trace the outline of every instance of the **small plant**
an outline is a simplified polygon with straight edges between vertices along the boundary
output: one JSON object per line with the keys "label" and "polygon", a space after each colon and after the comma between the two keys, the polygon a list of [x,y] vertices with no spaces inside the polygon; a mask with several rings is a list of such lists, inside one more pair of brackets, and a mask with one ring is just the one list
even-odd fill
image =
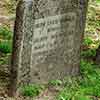
{"label": "small plant", "polygon": [[84,60],[81,60],[80,65],[80,70],[81,74],[83,74],[85,76],[90,74],[94,74],[95,72],[96,71],[92,69],[96,69],[94,68],[96,67],[93,62],[89,62]]}
{"label": "small plant", "polygon": [[10,55],[8,54],[7,54],[2,57],[0,57],[0,65],[5,65],[6,64],[7,66],[8,62],[8,59]]}
{"label": "small plant", "polygon": [[40,92],[42,91],[43,87],[39,85],[26,85],[28,86],[24,86],[21,88],[21,92],[23,96],[27,96],[32,97],[39,95]]}
{"label": "small plant", "polygon": [[72,98],[74,99],[71,100],[92,100],[87,96],[82,95],[78,95]]}
{"label": "small plant", "polygon": [[70,78],[70,77],[65,80],[66,81],[64,86],[62,90],[59,93],[56,98],[56,100],[91,100],[93,99],[88,97],[99,97],[100,95],[100,68],[92,62],[84,61],[86,60],[81,60],[80,67],[80,71],[81,75],[78,80],[76,77]]}
{"label": "small plant", "polygon": [[4,26],[0,27],[0,37],[2,37],[2,39],[9,40],[11,40],[13,36],[13,34],[7,26]]}
{"label": "small plant", "polygon": [[48,83],[53,86],[58,86],[62,84],[62,81],[60,80],[52,80]]}
{"label": "small plant", "polygon": [[84,57],[95,57],[96,55],[96,49],[87,49],[89,50],[81,51],[81,56]]}
{"label": "small plant", "polygon": [[71,91],[70,90],[70,89],[65,87],[62,91],[60,91],[56,98],[56,100],[71,100],[71,99],[74,94],[74,90],[73,92]]}
{"label": "small plant", "polygon": [[99,79],[100,75],[100,70],[97,65],[94,65],[94,63],[92,63],[82,60],[81,63],[81,73],[83,77],[83,79],[80,84],[81,88],[80,91],[84,93],[85,95],[100,96],[100,77]]}
{"label": "small plant", "polygon": [[85,37],[83,43],[83,45],[88,46],[92,44],[93,44],[93,40],[89,37]]}
{"label": "small plant", "polygon": [[0,51],[3,53],[11,53],[12,51],[12,41],[8,40],[4,40],[6,41],[1,41],[0,44]]}

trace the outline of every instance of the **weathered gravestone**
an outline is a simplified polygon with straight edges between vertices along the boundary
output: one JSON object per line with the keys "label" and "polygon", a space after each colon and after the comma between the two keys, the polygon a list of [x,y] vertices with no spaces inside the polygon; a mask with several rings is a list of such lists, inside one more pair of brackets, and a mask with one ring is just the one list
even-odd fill
{"label": "weathered gravestone", "polygon": [[11,88],[12,90],[16,89],[16,86],[19,86],[24,84],[35,83],[46,83],[50,80],[57,79],[62,79],[67,75],[75,75],[79,74],[80,53],[80,51],[81,39],[85,24],[86,13],[86,9],[88,0],[21,0],[18,5],[17,8],[14,39],[13,54],[12,58],[11,79],[11,84],[12,82]]}

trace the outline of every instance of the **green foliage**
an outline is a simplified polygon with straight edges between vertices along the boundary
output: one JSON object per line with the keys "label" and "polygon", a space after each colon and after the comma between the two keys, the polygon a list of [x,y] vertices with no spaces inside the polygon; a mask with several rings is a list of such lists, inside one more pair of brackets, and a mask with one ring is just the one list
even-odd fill
{"label": "green foliage", "polygon": [[1,36],[3,40],[4,39],[11,40],[13,35],[13,34],[8,27],[4,26],[2,27],[0,27],[0,38]]}
{"label": "green foliage", "polygon": [[87,49],[89,50],[81,51],[81,56],[84,57],[95,57],[96,55],[96,49]]}
{"label": "green foliage", "polygon": [[[64,84],[61,91],[58,94],[56,98],[58,99],[56,100],[90,100],[89,96],[96,96],[100,97],[100,67],[99,65],[95,65],[93,62],[89,62],[87,61],[81,60],[80,66],[80,70],[81,76],[77,77],[68,77],[62,81],[58,80],[53,80],[49,82],[50,85],[57,86],[62,86],[63,82]],[[100,0],[91,0],[90,4],[89,2],[89,7],[87,19],[86,28],[86,33],[93,34],[96,32],[98,35],[100,32],[100,31],[97,30],[97,28],[100,29],[100,20],[99,18],[100,10],[96,10],[99,4],[100,4]],[[2,27],[0,27],[0,51],[4,53],[11,53],[12,49],[12,40],[13,34],[9,29],[8,27],[4,26]],[[44,88],[38,85],[29,85],[21,88],[21,91],[22,95],[31,97],[39,95],[39,94],[42,90]],[[13,13],[15,12],[15,8],[16,2],[15,0],[7,0],[6,3],[5,7],[7,8],[9,13]],[[92,48],[94,49],[89,49],[85,51],[82,51],[81,54],[82,57],[94,57],[96,54],[96,49]],[[93,44],[94,44],[94,41],[89,37],[85,37],[83,43],[83,45],[88,47]],[[3,57],[1,58],[0,59],[0,64],[5,64],[7,60],[4,60],[7,58]]]}
{"label": "green foliage", "polygon": [[73,94],[74,94],[71,90],[71,92],[66,88],[62,90],[58,95],[56,99],[57,100],[71,100]]}
{"label": "green foliage", "polygon": [[81,73],[83,77],[83,79],[80,83],[81,87],[81,91],[85,94],[89,95],[100,96],[100,69],[99,68],[100,66],[94,65],[94,63],[92,63],[85,61],[82,60],[81,63]]}
{"label": "green foliage", "polygon": [[11,53],[12,51],[12,40],[13,34],[7,26],[2,26],[4,27],[0,27],[0,51],[4,53]]}
{"label": "green foliage", "polygon": [[6,41],[1,41],[0,44],[0,51],[4,53],[11,53],[12,51],[12,41],[8,40],[4,40]]}
{"label": "green foliage", "polygon": [[80,65],[80,71],[82,75],[87,75],[95,72],[94,71],[93,69],[96,67],[93,65],[93,62],[89,62],[87,61],[81,60]]}
{"label": "green foliage", "polygon": [[82,95],[77,95],[71,100],[91,100],[89,97]]}
{"label": "green foliage", "polygon": [[[80,91],[80,87],[77,81],[77,84],[74,84],[74,83],[69,86],[64,87],[62,90],[62,92],[61,90],[57,97],[56,99],[59,100],[91,100],[89,98]],[[72,78],[72,80],[73,80],[73,79]]]}
{"label": "green foliage", "polygon": [[58,94],[56,99],[59,100],[93,100],[88,97],[95,96],[99,97],[100,95],[100,68],[99,68],[100,66],[96,65],[92,62],[88,62],[88,61],[81,60],[80,67],[81,68],[80,70],[81,76],[79,77],[70,77],[65,80],[67,82],[63,83],[65,84],[63,88],[59,93],[60,94]]}
{"label": "green foliage", "polygon": [[60,80],[51,80],[49,83],[49,85],[56,86],[58,86],[62,84],[62,81]]}
{"label": "green foliage", "polygon": [[1,65],[5,64],[5,60],[1,58],[0,59],[0,65]]}
{"label": "green foliage", "polygon": [[8,62],[8,59],[10,55],[9,54],[5,54],[1,57],[0,58],[0,65],[5,65],[6,64],[7,66]]}
{"label": "green foliage", "polygon": [[27,96],[32,97],[39,95],[40,92],[42,91],[43,87],[39,85],[26,85],[28,86],[24,86],[21,88],[21,92],[23,96]]}
{"label": "green foliage", "polygon": [[100,3],[100,0],[96,0],[97,3]]}
{"label": "green foliage", "polygon": [[[88,37],[85,37],[83,43],[83,47],[86,47],[86,50],[81,51],[81,57],[95,57],[96,55],[96,48],[97,48],[99,43],[97,42],[99,41],[93,41],[92,38]],[[92,47],[93,44],[94,47]]]}
{"label": "green foliage", "polygon": [[88,46],[92,44],[93,44],[93,40],[89,37],[85,37],[84,42],[83,40],[83,45]]}

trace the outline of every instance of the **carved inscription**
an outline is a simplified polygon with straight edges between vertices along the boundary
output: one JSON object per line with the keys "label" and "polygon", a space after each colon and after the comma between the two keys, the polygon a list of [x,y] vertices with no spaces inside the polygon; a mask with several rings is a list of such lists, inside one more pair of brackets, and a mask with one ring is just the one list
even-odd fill
{"label": "carved inscription", "polygon": [[[70,12],[65,14],[53,16],[42,19],[35,20],[34,33],[32,47],[33,57],[35,58],[33,58],[35,63],[38,62],[36,63],[40,62],[44,62],[45,59],[49,52],[53,51],[57,49],[59,48],[57,47],[67,48],[63,45],[66,43],[67,44],[66,42],[71,40],[70,45],[72,44],[73,46],[73,35],[71,34],[75,33],[75,29],[77,16],[75,12]],[[65,39],[69,38],[68,39],[68,40]],[[67,37],[68,36],[70,37]]]}
{"label": "carved inscription", "polygon": [[[33,39],[33,53],[36,53],[46,51],[53,49],[55,49],[58,43],[58,41],[57,40],[62,37],[63,37],[62,39],[64,38],[66,34],[73,34],[74,30],[75,32],[76,18],[76,13],[74,12],[69,12],[69,13],[61,15],[58,15],[42,19],[35,20],[34,36]],[[61,44],[63,41],[64,40],[61,40]],[[68,33],[65,32],[67,31]]]}

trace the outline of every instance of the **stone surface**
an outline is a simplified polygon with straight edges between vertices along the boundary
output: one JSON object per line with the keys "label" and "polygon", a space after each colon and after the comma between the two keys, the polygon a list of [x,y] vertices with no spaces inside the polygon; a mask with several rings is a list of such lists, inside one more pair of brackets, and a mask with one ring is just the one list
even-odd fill
{"label": "stone surface", "polygon": [[15,27],[14,42],[12,59],[11,80],[12,85],[11,89],[15,89],[16,85],[20,85],[32,83],[46,83],[50,80],[57,79],[62,79],[67,75],[75,75],[79,74],[80,53],[81,38],[82,36],[85,24],[86,9],[88,0],[21,0],[18,5],[17,9]]}

